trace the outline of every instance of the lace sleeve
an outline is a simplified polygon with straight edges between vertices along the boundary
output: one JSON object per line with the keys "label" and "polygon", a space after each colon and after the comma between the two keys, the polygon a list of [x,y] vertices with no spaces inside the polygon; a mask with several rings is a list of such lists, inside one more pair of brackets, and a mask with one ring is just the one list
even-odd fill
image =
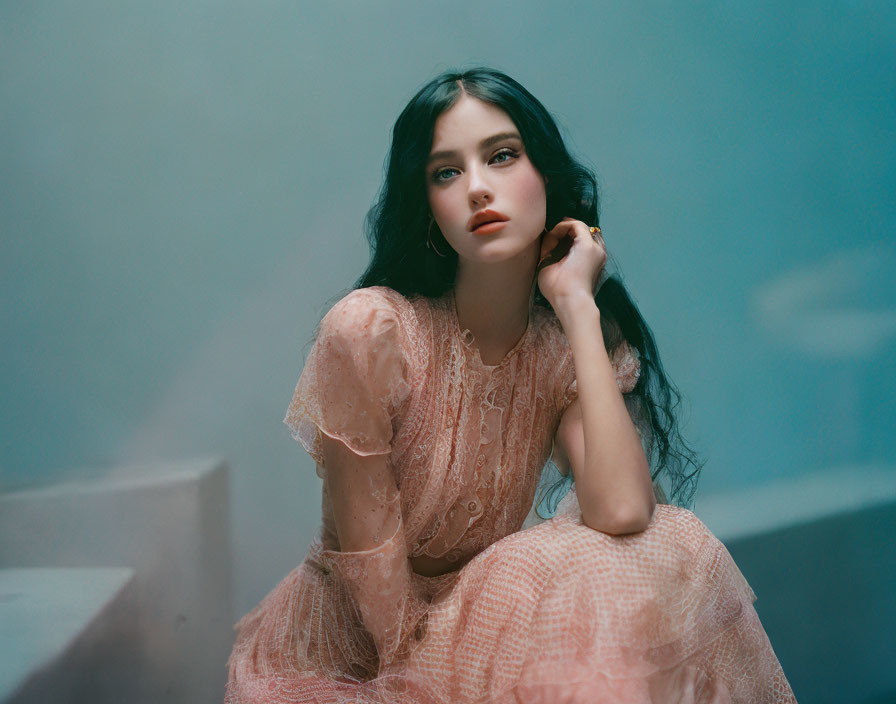
{"label": "lace sleeve", "polygon": [[[637,349],[629,346],[624,339],[615,350],[610,359],[611,364],[615,372],[617,385],[623,394],[630,393],[636,385],[640,375],[640,363]],[[573,357],[570,350],[560,367],[561,390],[560,409],[562,413],[577,397],[577,387]]]}
{"label": "lace sleeve", "polygon": [[390,457],[394,418],[410,392],[407,338],[399,316],[400,295],[389,289],[375,287],[355,290],[341,300],[325,315],[284,419],[295,437],[316,460],[332,507],[340,545],[339,550],[322,550],[320,560],[330,575],[344,587],[375,646],[379,669],[389,665],[407,645],[413,644],[415,629],[428,608],[412,578],[401,509],[401,493],[394,475]]}
{"label": "lace sleeve", "polygon": [[334,572],[336,578],[344,583],[355,604],[366,629],[372,636],[378,662],[375,669],[382,673],[394,660],[400,660],[419,638],[417,629],[425,620],[429,605],[412,576],[412,570],[408,555],[404,528],[396,494],[394,506],[399,518],[394,535],[370,550],[358,551],[344,551],[326,550],[321,553],[323,564]]}
{"label": "lace sleeve", "polygon": [[615,371],[617,384],[620,390],[623,394],[630,393],[635,387],[640,376],[640,360],[638,351],[623,340],[612,356],[611,363]]}
{"label": "lace sleeve", "polygon": [[339,440],[359,456],[389,453],[393,430],[392,421],[410,391],[404,348],[406,344],[394,301],[373,289],[356,289],[333,306],[321,322],[316,339],[307,359],[283,421],[291,430],[294,437],[316,461],[319,467],[325,467],[321,446],[320,433]]}

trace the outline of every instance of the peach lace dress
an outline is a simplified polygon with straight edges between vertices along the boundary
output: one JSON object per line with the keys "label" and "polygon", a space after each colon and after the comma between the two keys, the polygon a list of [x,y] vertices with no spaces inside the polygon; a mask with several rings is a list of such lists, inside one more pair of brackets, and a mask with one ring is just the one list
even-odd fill
{"label": "peach lace dress", "polygon": [[[649,702],[795,702],[793,695],[752,604],[756,597],[724,547],[690,510],[659,504],[646,531],[616,538],[585,527],[572,490],[552,519],[521,531],[563,411],[576,395],[574,362],[558,319],[548,309],[533,307],[526,332],[499,365],[483,365],[469,331],[459,329],[453,296],[407,298],[386,287],[372,287],[349,292],[323,319],[284,420],[326,478],[319,434],[337,438],[359,455],[388,454],[394,482],[370,491],[369,503],[398,512],[396,532],[364,552],[341,552],[325,481],[321,525],[304,561],[236,624],[237,638],[228,665],[226,703],[354,702],[447,704]],[[619,389],[630,392],[638,378],[638,360],[627,347],[615,364]],[[446,573],[426,577],[413,569],[414,560],[435,560],[452,564]]]}

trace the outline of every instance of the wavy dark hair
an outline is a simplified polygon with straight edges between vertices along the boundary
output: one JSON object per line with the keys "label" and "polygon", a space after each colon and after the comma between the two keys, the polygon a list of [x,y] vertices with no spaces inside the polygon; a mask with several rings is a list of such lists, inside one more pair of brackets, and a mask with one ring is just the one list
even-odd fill
{"label": "wavy dark hair", "polygon": [[[487,67],[445,71],[424,85],[411,99],[394,124],[383,184],[365,219],[365,230],[372,251],[369,266],[353,288],[383,285],[406,295],[441,296],[454,286],[458,257],[436,226],[430,234],[442,257],[426,246],[431,213],[426,190],[425,167],[432,145],[436,119],[465,93],[502,109],[517,126],[528,156],[535,168],[546,178],[546,229],[551,229],[566,215],[596,226],[599,222],[598,188],[594,174],[570,154],[550,113],[528,90],[506,74]],[[658,501],[690,507],[702,465],[680,435],[675,412],[681,401],[680,393],[664,373],[653,335],[617,274],[607,277],[595,293],[605,345],[611,355],[624,339],[639,352],[641,371],[636,387],[625,396],[626,405],[643,438]],[[535,505],[554,503],[548,514],[554,511],[563,486],[569,487],[569,477],[550,485]],[[536,285],[534,304],[552,309]]]}

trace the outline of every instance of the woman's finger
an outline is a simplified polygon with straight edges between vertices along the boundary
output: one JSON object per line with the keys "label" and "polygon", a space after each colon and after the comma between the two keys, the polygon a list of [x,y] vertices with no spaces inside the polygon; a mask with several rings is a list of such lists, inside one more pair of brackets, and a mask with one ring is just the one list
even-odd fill
{"label": "woman's finger", "polygon": [[565,236],[571,236],[575,239],[582,237],[587,233],[590,238],[591,234],[589,228],[586,224],[581,221],[570,218],[564,218],[549,232],[557,235],[561,238]]}
{"label": "woman's finger", "polygon": [[542,259],[548,255],[557,245],[562,240],[565,235],[556,234],[551,231],[547,231],[542,237],[540,252],[540,258]]}
{"label": "woman's finger", "polygon": [[[548,263],[562,259],[575,241],[586,242],[583,238],[587,237],[606,252],[606,248],[599,228],[592,234],[589,227],[583,222],[570,217],[565,217],[550,230],[546,230],[542,237],[539,264]],[[569,246],[563,247],[557,247],[563,240],[567,240]]]}

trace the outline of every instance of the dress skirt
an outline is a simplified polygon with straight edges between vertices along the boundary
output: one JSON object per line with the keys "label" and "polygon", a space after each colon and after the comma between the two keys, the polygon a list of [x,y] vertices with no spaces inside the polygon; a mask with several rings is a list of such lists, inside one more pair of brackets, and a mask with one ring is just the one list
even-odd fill
{"label": "dress skirt", "polygon": [[576,510],[497,540],[456,572],[432,578],[415,575],[431,601],[403,655],[385,668],[370,667],[372,644],[357,615],[332,606],[343,601],[332,591],[337,588],[314,560],[314,552],[236,625],[238,636],[229,664],[226,703],[343,702],[430,704],[697,704],[796,702],[753,605],[756,597],[721,541],[688,509],[660,504],[645,531],[627,536],[610,536],[585,526]]}

